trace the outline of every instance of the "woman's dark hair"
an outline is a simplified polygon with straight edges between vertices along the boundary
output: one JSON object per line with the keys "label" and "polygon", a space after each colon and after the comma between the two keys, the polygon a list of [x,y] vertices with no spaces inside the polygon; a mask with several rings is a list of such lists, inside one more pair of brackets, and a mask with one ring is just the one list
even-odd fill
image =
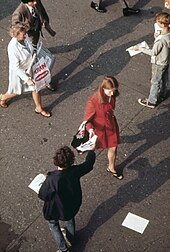
{"label": "woman's dark hair", "polygon": [[67,146],[65,146],[61,148],[57,150],[57,151],[54,157],[53,156],[54,165],[57,166],[61,167],[62,168],[66,168],[70,166],[74,163],[75,159],[75,157],[74,152]]}
{"label": "woman's dark hair", "polygon": [[118,90],[119,84],[116,78],[112,76],[108,76],[110,75],[106,76],[105,76],[103,81],[99,87],[100,102],[103,103],[105,102],[105,99],[104,88],[106,89],[110,89],[114,88],[115,89],[113,93],[114,98],[115,97],[119,95],[119,91]]}
{"label": "woman's dark hair", "polygon": [[34,0],[21,0],[22,3],[27,4],[29,2],[34,2]]}

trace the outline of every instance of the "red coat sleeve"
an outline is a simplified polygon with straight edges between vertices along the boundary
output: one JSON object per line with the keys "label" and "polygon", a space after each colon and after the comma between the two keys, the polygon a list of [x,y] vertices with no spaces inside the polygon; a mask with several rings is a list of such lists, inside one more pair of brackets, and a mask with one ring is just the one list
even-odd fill
{"label": "red coat sleeve", "polygon": [[91,128],[95,128],[93,127],[92,118],[94,117],[95,113],[95,108],[91,98],[90,98],[86,104],[85,110],[84,113],[83,121],[88,121],[88,123],[86,125],[86,129],[89,130]]}

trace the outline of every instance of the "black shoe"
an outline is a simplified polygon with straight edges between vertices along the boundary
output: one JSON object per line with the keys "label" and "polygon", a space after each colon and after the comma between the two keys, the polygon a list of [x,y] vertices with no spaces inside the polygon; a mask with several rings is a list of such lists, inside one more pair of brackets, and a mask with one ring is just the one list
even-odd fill
{"label": "black shoe", "polygon": [[92,0],[91,4],[91,8],[95,9],[97,12],[104,13],[106,12],[106,9],[102,7],[99,7],[97,3],[94,3]]}
{"label": "black shoe", "polygon": [[132,15],[137,14],[140,12],[140,9],[135,9],[127,7],[128,8],[123,8],[123,14],[124,16],[128,16]]}
{"label": "black shoe", "polygon": [[50,85],[47,85],[46,88],[51,91],[53,92],[57,90],[56,89]]}
{"label": "black shoe", "polygon": [[168,98],[163,96],[158,95],[157,105],[158,104],[159,104]]}

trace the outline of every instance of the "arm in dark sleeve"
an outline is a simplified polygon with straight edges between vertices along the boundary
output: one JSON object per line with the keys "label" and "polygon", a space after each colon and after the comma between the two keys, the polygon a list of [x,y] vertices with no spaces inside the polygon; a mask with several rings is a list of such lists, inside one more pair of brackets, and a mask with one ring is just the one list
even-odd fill
{"label": "arm in dark sleeve", "polygon": [[80,177],[86,174],[92,170],[93,168],[94,162],[95,164],[96,155],[94,151],[90,150],[91,151],[88,151],[85,162],[81,163],[83,164],[78,165],[75,167],[76,171],[76,174]]}
{"label": "arm in dark sleeve", "polygon": [[39,0],[37,0],[37,7],[39,11],[41,14],[41,20],[45,28],[50,35],[54,37],[56,34],[56,32],[51,28],[50,24],[49,17],[41,1]]}
{"label": "arm in dark sleeve", "polygon": [[45,201],[49,201],[47,200],[50,199],[52,194],[54,193],[54,189],[53,191],[52,188],[51,189],[50,184],[48,180],[48,176],[42,185],[39,191],[38,196],[41,200]]}
{"label": "arm in dark sleeve", "polygon": [[39,9],[42,15],[43,22],[45,22],[49,23],[49,17],[41,1],[42,0],[37,0],[37,5],[38,11]]}

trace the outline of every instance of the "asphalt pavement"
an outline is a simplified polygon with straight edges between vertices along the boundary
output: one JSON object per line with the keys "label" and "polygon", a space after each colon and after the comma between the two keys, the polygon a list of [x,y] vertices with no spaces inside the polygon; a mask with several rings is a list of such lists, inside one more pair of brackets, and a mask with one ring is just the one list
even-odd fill
{"label": "asphalt pavement", "polygon": [[[31,94],[25,94],[10,101],[7,109],[0,108],[0,167],[1,171],[0,194],[0,252],[55,252],[57,248],[49,229],[42,215],[42,202],[38,199],[36,194],[28,188],[29,183],[38,174],[53,169],[52,158],[56,149],[65,144],[70,145],[71,140],[82,120],[84,107],[89,96],[96,90],[104,75],[108,74],[116,77],[120,84],[120,95],[117,100],[115,113],[120,127],[121,141],[118,150],[117,167],[124,170],[124,179],[120,181],[114,178],[106,171],[107,165],[107,151],[97,151],[97,159],[93,171],[82,178],[83,200],[82,206],[76,217],[76,241],[73,252],[109,252],[170,252],[170,246],[170,182],[170,161],[169,157],[170,143],[169,139],[170,133],[169,117],[170,97],[154,109],[144,108],[136,102],[138,98],[147,97],[150,88],[151,68],[149,56],[141,54],[132,57],[126,52],[127,48],[145,40],[151,47],[153,42],[153,26],[155,14],[164,10],[164,1],[158,0],[133,0],[128,2],[141,10],[140,14],[133,16],[123,17],[119,1],[105,0],[107,13],[101,14],[90,8],[90,1],[70,1],[42,0],[50,17],[52,27],[57,33],[55,38],[50,37],[44,30],[43,44],[55,54],[56,60],[52,71],[53,79],[52,83],[56,88],[55,93],[45,89],[42,93],[42,104],[53,113],[48,119],[34,113],[34,106]],[[1,76],[0,93],[6,92],[8,84],[8,68],[7,45],[10,40],[8,32],[11,21],[11,14],[19,4],[20,0],[1,0],[0,21],[0,68]],[[129,212],[150,221],[142,234],[121,225]],[[77,163],[84,161],[85,155],[76,155]]]}

